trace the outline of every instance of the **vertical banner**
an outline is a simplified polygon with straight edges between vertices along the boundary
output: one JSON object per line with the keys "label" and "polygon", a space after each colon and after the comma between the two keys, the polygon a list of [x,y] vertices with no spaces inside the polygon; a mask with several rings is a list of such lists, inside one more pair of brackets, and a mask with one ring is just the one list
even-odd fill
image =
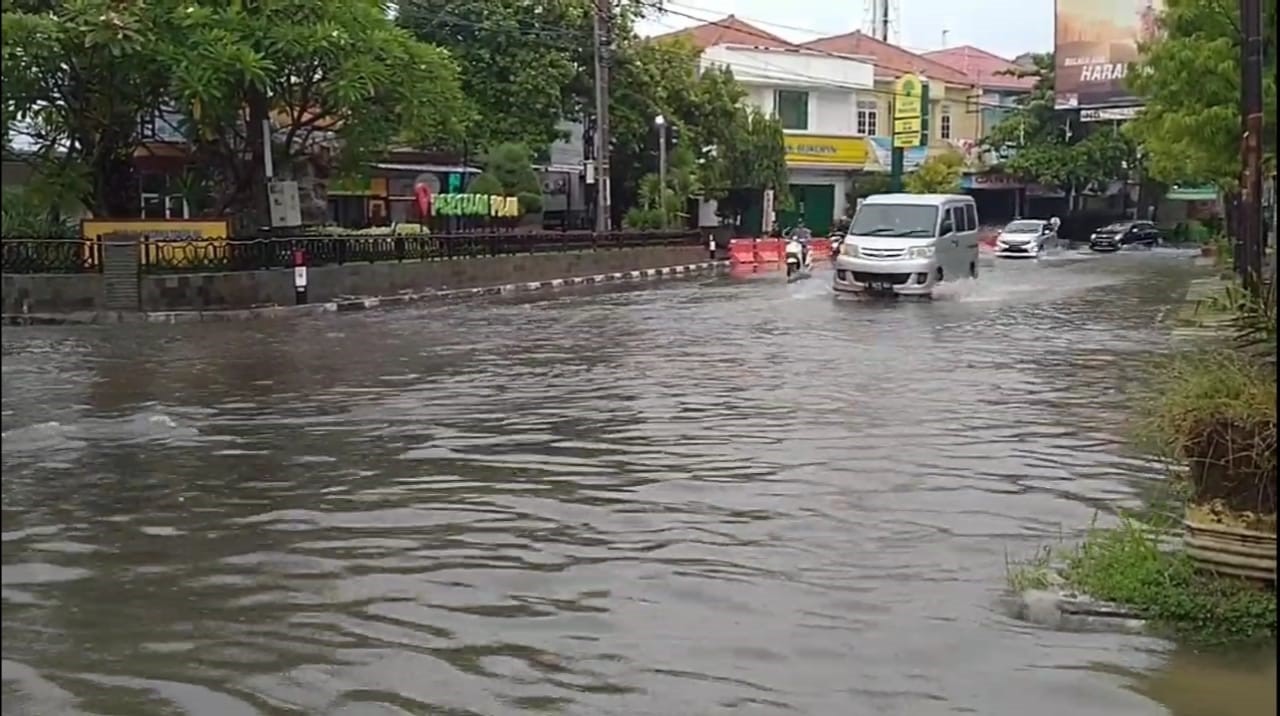
{"label": "vertical banner", "polygon": [[914,75],[903,75],[895,82],[893,112],[893,148],[911,148],[921,146],[922,142],[923,116],[923,91],[921,79]]}
{"label": "vertical banner", "polygon": [[1140,46],[1158,37],[1158,18],[1164,7],[1164,0],[1055,0],[1055,106],[1059,109],[1079,109],[1135,106],[1142,103],[1128,87],[1126,79],[1131,64],[1140,60]]}

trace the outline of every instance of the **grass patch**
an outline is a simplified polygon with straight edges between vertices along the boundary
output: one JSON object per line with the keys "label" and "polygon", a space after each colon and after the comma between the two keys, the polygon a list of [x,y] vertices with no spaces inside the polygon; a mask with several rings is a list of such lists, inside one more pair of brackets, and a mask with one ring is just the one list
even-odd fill
{"label": "grass patch", "polygon": [[1055,553],[1052,547],[1043,546],[1031,557],[1014,562],[1006,552],[1005,559],[1006,580],[1010,589],[1016,593],[1020,593],[1030,590],[1045,590],[1060,585],[1063,580],[1056,572],[1053,561]]}
{"label": "grass patch", "polygon": [[1198,571],[1183,553],[1161,546],[1160,530],[1125,517],[1113,528],[1091,528],[1081,545],[1057,551],[1043,547],[1030,558],[1013,564],[1006,561],[1006,574],[1010,588],[1018,592],[1033,589],[1063,588],[1076,590],[1098,599],[1122,604],[1136,611],[1158,633],[1189,643],[1205,646],[1234,645],[1274,641],[1277,633],[1277,604],[1274,591],[1240,580],[1210,575]]}
{"label": "grass patch", "polygon": [[1125,519],[1117,528],[1092,530],[1076,551],[1067,557],[1064,578],[1067,583],[1096,598],[1124,604],[1133,608],[1160,630],[1187,641],[1205,644],[1247,643],[1272,640],[1276,637],[1277,607],[1275,592],[1244,581],[1208,575],[1196,570],[1190,560],[1180,552],[1161,549],[1157,536],[1134,521]]}

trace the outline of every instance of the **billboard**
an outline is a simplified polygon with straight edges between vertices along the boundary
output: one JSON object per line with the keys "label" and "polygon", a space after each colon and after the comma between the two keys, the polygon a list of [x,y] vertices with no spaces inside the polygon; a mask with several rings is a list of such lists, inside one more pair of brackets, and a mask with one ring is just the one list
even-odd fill
{"label": "billboard", "polygon": [[1130,64],[1139,59],[1139,45],[1155,38],[1158,32],[1158,17],[1164,8],[1164,0],[1055,0],[1055,107],[1064,109],[1135,106],[1141,103],[1127,87],[1126,77]]}

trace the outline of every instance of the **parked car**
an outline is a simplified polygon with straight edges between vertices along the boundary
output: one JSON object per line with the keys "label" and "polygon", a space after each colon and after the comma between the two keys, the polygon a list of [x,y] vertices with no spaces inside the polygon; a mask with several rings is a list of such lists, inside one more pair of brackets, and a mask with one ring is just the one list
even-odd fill
{"label": "parked car", "polygon": [[1091,235],[1089,245],[1092,251],[1107,252],[1117,251],[1127,246],[1138,245],[1153,247],[1161,243],[1161,235],[1159,230],[1151,221],[1123,221],[1109,224],[1094,231]]}
{"label": "parked car", "polygon": [[1051,220],[1029,219],[1020,219],[1012,222],[1001,229],[995,240],[995,253],[996,257],[1017,258],[1033,258],[1048,250],[1056,250],[1062,246],[1054,224]]}

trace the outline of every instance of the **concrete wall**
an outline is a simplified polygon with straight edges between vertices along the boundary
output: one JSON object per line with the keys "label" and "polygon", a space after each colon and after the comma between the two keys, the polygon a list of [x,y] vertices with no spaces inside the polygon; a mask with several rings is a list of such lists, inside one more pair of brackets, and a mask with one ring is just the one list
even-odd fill
{"label": "concrete wall", "polygon": [[101,274],[3,274],[0,281],[4,314],[73,312],[101,310],[104,302],[104,282]]}
{"label": "concrete wall", "polygon": [[[309,270],[308,301],[319,303],[345,296],[384,296],[401,292],[467,288],[549,280],[639,269],[680,265],[706,261],[706,249],[700,246],[651,247],[579,252],[536,254],[447,261],[393,262],[316,267]],[[139,290],[143,311],[244,308],[267,305],[288,305],[294,303],[293,273],[289,270],[156,276],[143,276]],[[103,310],[103,284],[101,275],[4,274],[3,279],[3,312],[7,314]]]}

